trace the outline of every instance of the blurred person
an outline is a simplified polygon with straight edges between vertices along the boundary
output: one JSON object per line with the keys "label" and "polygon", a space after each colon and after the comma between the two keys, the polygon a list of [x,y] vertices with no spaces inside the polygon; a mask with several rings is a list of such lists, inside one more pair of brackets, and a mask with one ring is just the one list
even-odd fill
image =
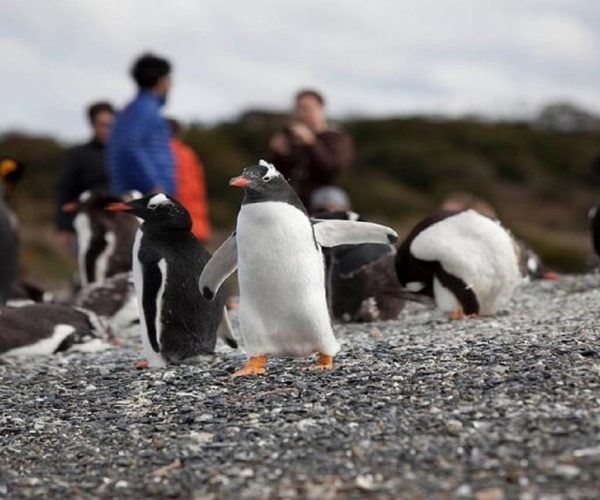
{"label": "blurred person", "polygon": [[135,190],[145,194],[155,192],[174,194],[174,160],[170,145],[170,135],[168,125],[160,110],[165,103],[171,86],[171,66],[168,60],[152,54],[144,54],[135,61],[131,70],[131,75],[138,89],[137,95],[117,116],[107,147],[107,161],[110,190],[112,194],[119,195],[129,191]]}
{"label": "blurred person", "polygon": [[351,138],[344,131],[328,126],[325,111],[325,100],[319,92],[310,89],[298,92],[295,97],[294,115],[290,124],[283,130],[275,134],[269,142],[269,158],[295,189],[306,206],[308,206],[312,192],[317,188],[334,184],[339,175],[350,165],[353,155]]}
{"label": "blurred person", "polygon": [[92,131],[92,137],[88,142],[75,146],[67,152],[63,170],[60,176],[57,187],[57,199],[58,205],[56,221],[59,240],[67,247],[71,247],[74,241],[73,215],[62,211],[63,205],[78,199],[81,194],[86,191],[106,191],[108,187],[108,179],[106,171],[105,155],[106,145],[114,120],[114,108],[109,102],[100,101],[91,104],[87,110],[87,115]]}
{"label": "blurred person", "polygon": [[168,118],[171,134],[171,146],[175,163],[175,197],[189,212],[192,219],[192,232],[203,244],[210,239],[211,229],[205,183],[204,170],[202,165],[194,151],[181,140],[181,126],[176,119]]}

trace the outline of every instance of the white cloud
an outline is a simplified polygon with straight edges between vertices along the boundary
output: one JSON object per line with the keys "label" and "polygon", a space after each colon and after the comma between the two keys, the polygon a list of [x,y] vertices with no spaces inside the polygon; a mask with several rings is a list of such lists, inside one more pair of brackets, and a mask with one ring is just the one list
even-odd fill
{"label": "white cloud", "polygon": [[250,106],[287,107],[292,94],[299,86],[312,85],[322,88],[329,97],[331,113],[390,114],[404,112],[484,113],[498,115],[532,109],[552,99],[567,99],[600,110],[600,52],[599,41],[600,15],[595,0],[433,0],[407,1],[375,0],[371,2],[352,0],[251,0],[244,2],[165,0],[142,1],[64,0],[47,1],[21,0],[4,3],[0,26],[0,59],[5,70],[0,95],[0,131],[10,127],[55,133],[71,139],[85,135],[82,107],[93,99],[109,97],[123,105],[134,91],[126,73],[133,58],[146,49],[170,56],[175,66],[175,88],[167,110],[181,117],[211,120],[228,117]]}

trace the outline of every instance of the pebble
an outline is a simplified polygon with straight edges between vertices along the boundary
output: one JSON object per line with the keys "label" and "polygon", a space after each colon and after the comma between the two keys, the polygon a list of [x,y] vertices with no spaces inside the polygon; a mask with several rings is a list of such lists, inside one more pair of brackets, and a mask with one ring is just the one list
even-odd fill
{"label": "pebble", "polygon": [[244,498],[474,498],[481,500],[552,498],[596,498],[600,482],[599,356],[600,334],[597,313],[600,296],[600,274],[561,277],[557,282],[536,282],[522,286],[505,312],[495,317],[453,322],[425,304],[408,303],[397,321],[335,326],[343,346],[331,372],[317,373],[302,371],[312,360],[270,360],[267,375],[253,379],[231,381],[228,376],[243,364],[244,354],[220,345],[215,355],[162,370],[132,370],[141,346],[138,338],[124,338],[124,348],[96,353],[76,353],[34,360],[16,360],[0,367],[0,496],[15,498],[123,497]]}

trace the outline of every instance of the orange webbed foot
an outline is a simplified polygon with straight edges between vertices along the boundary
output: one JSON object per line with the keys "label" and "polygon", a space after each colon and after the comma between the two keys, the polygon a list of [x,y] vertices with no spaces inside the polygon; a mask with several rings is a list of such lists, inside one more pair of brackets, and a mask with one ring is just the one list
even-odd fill
{"label": "orange webbed foot", "polygon": [[333,368],[333,357],[331,356],[320,353],[318,357],[317,363],[306,368],[306,370],[312,371],[321,370],[329,370]]}
{"label": "orange webbed foot", "polygon": [[465,318],[465,315],[462,309],[456,309],[451,312],[449,316],[451,320],[461,320]]}
{"label": "orange webbed foot", "polygon": [[237,371],[233,374],[231,376],[232,379],[249,376],[262,375],[266,373],[266,368],[267,356],[263,355],[261,356],[251,357],[243,368]]}
{"label": "orange webbed foot", "polygon": [[149,368],[149,361],[145,359],[141,359],[143,360],[139,360],[134,363],[134,368],[141,370]]}

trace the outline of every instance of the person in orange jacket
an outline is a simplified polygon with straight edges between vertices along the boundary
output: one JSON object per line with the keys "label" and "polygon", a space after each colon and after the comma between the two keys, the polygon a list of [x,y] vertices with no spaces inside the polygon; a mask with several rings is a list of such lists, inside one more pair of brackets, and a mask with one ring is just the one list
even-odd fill
{"label": "person in orange jacket", "polygon": [[209,240],[211,233],[211,228],[204,176],[204,170],[201,163],[193,150],[180,139],[181,128],[180,123],[171,118],[168,120],[171,131],[171,139],[170,144],[175,162],[175,197],[190,213],[193,222],[192,233],[203,243]]}

